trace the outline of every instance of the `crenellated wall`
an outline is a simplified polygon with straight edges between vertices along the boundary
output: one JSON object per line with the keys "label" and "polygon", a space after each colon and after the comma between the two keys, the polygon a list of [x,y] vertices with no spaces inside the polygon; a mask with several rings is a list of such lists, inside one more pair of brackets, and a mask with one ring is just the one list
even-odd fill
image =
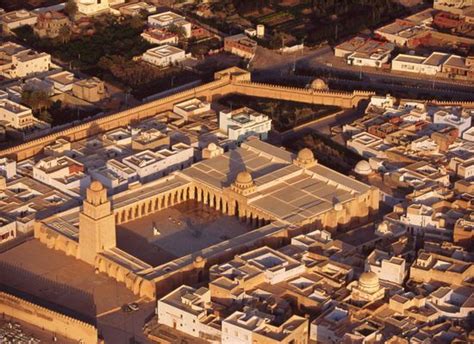
{"label": "crenellated wall", "polygon": [[0,313],[12,318],[19,320],[67,338],[86,344],[93,344],[101,342],[98,337],[98,332],[96,327],[92,325],[29,302],[22,299],[0,291]]}
{"label": "crenellated wall", "polygon": [[209,102],[232,93],[239,93],[244,95],[277,99],[314,104],[339,106],[345,108],[351,108],[357,106],[361,100],[369,99],[375,93],[362,91],[347,92],[329,91],[317,91],[308,89],[250,82],[250,73],[236,68],[232,68],[216,73],[214,81],[129,109],[60,131],[45,136],[4,150],[0,150],[0,157],[8,156],[21,161],[40,153],[45,146],[60,138],[65,138],[71,141],[76,141],[103,132],[128,125],[133,121],[148,118],[165,111],[172,110],[174,104],[196,97],[205,99]]}

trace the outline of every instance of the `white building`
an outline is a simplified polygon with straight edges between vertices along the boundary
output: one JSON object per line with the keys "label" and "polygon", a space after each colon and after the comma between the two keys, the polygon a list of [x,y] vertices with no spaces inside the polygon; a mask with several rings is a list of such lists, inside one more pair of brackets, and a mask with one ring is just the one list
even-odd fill
{"label": "white building", "polygon": [[347,57],[347,63],[351,65],[358,66],[363,66],[376,68],[380,68],[390,60],[391,54],[386,52],[377,52],[370,54],[359,52],[355,52]]}
{"label": "white building", "polygon": [[48,75],[45,79],[46,80],[52,83],[55,90],[59,93],[67,92],[72,91],[73,85],[76,80],[73,73],[72,73],[68,71],[58,71],[60,72],[53,73]]}
{"label": "white building", "polygon": [[19,104],[9,100],[5,99],[0,99],[0,123],[2,123],[6,126],[12,127],[16,129],[24,129],[29,128],[34,126],[36,121],[32,113],[31,109]]}
{"label": "white building", "polygon": [[51,156],[40,160],[33,167],[33,178],[45,184],[55,188],[73,197],[78,197],[89,185],[91,181],[90,176],[84,173],[84,166],[75,160],[66,156],[57,157]]}
{"label": "white building", "polygon": [[192,99],[188,100],[174,105],[173,112],[181,116],[186,120],[189,120],[193,116],[198,116],[206,113],[211,111],[211,103],[203,101],[197,98]]}
{"label": "white building", "polygon": [[182,29],[186,38],[191,37],[192,26],[190,22],[186,21],[184,17],[168,10],[167,12],[164,12],[152,15],[148,17],[148,24],[152,27],[156,27],[167,28],[171,26],[175,26]]}
{"label": "white building", "polygon": [[219,325],[216,318],[211,311],[211,294],[208,288],[203,288],[195,289],[188,286],[183,285],[159,300],[158,299],[156,313],[158,317],[158,323],[165,325],[194,337],[198,337],[211,343],[221,343],[221,333]]}
{"label": "white building", "polygon": [[186,55],[185,51],[179,48],[169,45],[164,45],[158,47],[152,48],[148,50],[142,55],[142,59],[147,62],[160,67],[166,67],[172,64],[177,63],[186,59]]}
{"label": "white building", "polygon": [[139,179],[137,171],[136,171],[129,166],[121,162],[114,159],[111,159],[107,161],[106,165],[97,169],[90,171],[92,178],[99,181],[109,190],[113,193],[124,191],[130,183],[133,183]]}
{"label": "white building", "polygon": [[16,160],[15,160],[5,157],[1,158],[0,159],[0,175],[4,177],[8,180],[16,176],[17,171],[16,166]]}
{"label": "white building", "polygon": [[424,62],[426,58],[421,56],[410,55],[404,54],[400,54],[392,60],[392,65],[391,69],[394,71],[408,72],[413,73],[420,73]]}
{"label": "white building", "polygon": [[14,11],[2,14],[0,17],[0,22],[2,29],[3,34],[12,34],[12,30],[27,25],[32,26],[36,24],[37,20],[37,16],[35,13],[22,9],[23,10]]}
{"label": "white building", "polygon": [[463,132],[462,137],[463,139],[467,141],[474,142],[474,127],[472,127]]}
{"label": "white building", "polygon": [[[78,8],[78,12],[79,12],[87,16],[94,16],[103,13],[108,12],[110,8],[110,5],[109,0],[76,0],[76,3]],[[123,2],[125,1],[120,1]]]}
{"label": "white building", "polygon": [[172,172],[189,166],[193,163],[194,157],[194,148],[184,143],[177,143],[170,148],[163,149],[153,152],[150,150],[146,150],[125,158],[121,161],[126,165],[133,169],[138,175],[141,181],[146,181],[164,176]]}
{"label": "white building", "polygon": [[8,219],[4,217],[0,217],[0,244],[4,243],[17,237],[16,221],[11,221]]}
{"label": "white building", "polygon": [[239,142],[243,142],[247,138],[251,136],[258,136],[261,140],[266,140],[268,136],[268,133],[271,129],[271,119],[267,116],[246,107],[244,107],[239,109],[231,111],[221,111],[219,114],[219,129],[228,135],[229,139]]}
{"label": "white building", "polygon": [[428,75],[435,75],[438,73],[442,72],[443,67],[444,63],[448,60],[451,55],[443,53],[437,52],[433,52],[429,57],[425,57],[413,55],[400,54],[392,60],[392,70],[395,71],[405,72]]}
{"label": "white building", "polygon": [[251,310],[237,311],[222,321],[222,344],[238,344],[269,343],[306,343],[308,334],[308,320],[302,317],[295,315],[292,316],[281,325],[277,326],[271,324],[274,319],[273,315],[267,314],[251,308]]}
{"label": "white building", "polygon": [[49,70],[51,65],[51,55],[44,53],[39,53],[33,50],[24,47],[18,44],[10,42],[6,42],[0,45],[0,75],[6,78],[20,78],[35,73],[45,72]]}
{"label": "white building", "polygon": [[365,158],[377,157],[381,158],[385,157],[385,151],[389,146],[385,144],[383,140],[380,138],[367,132],[362,132],[353,136],[348,140],[346,144],[348,148],[354,151]]}
{"label": "white building", "polygon": [[448,125],[458,129],[460,135],[468,129],[471,128],[472,122],[470,113],[467,112],[463,113],[455,113],[450,111],[440,110],[434,113],[433,118],[433,123],[439,125]]}
{"label": "white building", "polygon": [[341,342],[343,334],[340,330],[349,322],[349,311],[345,309],[336,306],[322,314],[321,316],[315,319],[311,322],[310,329],[310,340],[319,343],[336,343]]}
{"label": "white building", "polygon": [[391,256],[387,253],[376,249],[366,258],[365,267],[365,271],[370,271],[376,273],[380,280],[388,281],[394,283],[401,285],[403,284],[406,274],[405,259],[398,257]]}

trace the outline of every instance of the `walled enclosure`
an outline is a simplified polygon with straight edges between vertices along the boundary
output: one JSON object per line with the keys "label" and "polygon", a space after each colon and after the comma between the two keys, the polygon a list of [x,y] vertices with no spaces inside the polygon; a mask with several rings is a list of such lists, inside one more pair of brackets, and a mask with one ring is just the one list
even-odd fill
{"label": "walled enclosure", "polygon": [[12,318],[19,320],[67,338],[87,344],[99,343],[97,328],[92,325],[26,301],[22,299],[0,291],[0,313]]}
{"label": "walled enclosure", "polygon": [[251,73],[244,70],[234,67],[222,71],[215,74],[215,81],[181,92],[129,109],[110,115],[61,131],[0,151],[0,157],[6,156],[15,158],[19,161],[29,158],[41,152],[44,147],[59,138],[65,138],[71,141],[76,141],[102,132],[129,125],[133,121],[144,119],[168,110],[172,110],[174,104],[194,97],[203,98],[210,101],[229,94],[234,93],[257,97],[262,97],[306,103],[338,106],[344,108],[356,107],[361,100],[369,99],[375,93],[362,91],[345,92],[325,91],[319,91],[303,88],[289,87],[251,82]]}

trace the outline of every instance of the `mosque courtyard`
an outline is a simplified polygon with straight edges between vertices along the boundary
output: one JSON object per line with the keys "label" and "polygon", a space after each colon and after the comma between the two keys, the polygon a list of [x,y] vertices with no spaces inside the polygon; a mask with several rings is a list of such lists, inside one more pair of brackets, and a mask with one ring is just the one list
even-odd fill
{"label": "mosque courtyard", "polygon": [[194,253],[213,245],[238,236],[254,229],[250,225],[240,222],[237,217],[224,215],[220,212],[202,203],[190,200],[139,219],[122,224],[117,225],[117,247],[153,266],[157,266],[188,254]]}

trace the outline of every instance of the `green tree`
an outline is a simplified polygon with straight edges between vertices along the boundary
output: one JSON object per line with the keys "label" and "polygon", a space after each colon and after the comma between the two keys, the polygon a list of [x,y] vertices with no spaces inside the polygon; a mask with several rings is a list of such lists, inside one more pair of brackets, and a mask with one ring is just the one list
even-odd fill
{"label": "green tree", "polygon": [[67,25],[65,25],[60,28],[59,33],[58,39],[60,43],[64,44],[69,42],[71,39],[72,35],[71,28]]}
{"label": "green tree", "polygon": [[35,112],[44,110],[50,107],[52,102],[47,92],[39,90],[24,90],[22,93],[22,103],[30,107]]}
{"label": "green tree", "polygon": [[53,119],[50,113],[47,110],[43,110],[39,113],[38,118],[40,120],[50,124],[53,122]]}
{"label": "green tree", "polygon": [[72,19],[74,18],[77,13],[78,9],[77,5],[75,1],[76,0],[68,0],[65,6],[64,10],[67,15]]}
{"label": "green tree", "polygon": [[141,16],[133,16],[130,20],[130,27],[136,30],[141,29],[144,27],[144,21]]}

